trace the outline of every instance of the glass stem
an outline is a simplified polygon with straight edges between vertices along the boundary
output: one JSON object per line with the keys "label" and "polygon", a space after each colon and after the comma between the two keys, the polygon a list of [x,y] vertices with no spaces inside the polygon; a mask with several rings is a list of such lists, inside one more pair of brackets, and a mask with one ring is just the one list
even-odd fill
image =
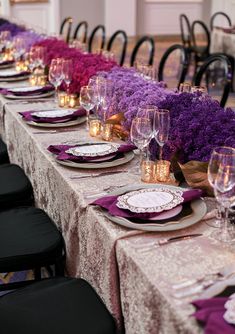
{"label": "glass stem", "polygon": [[163,148],[163,146],[160,146],[159,153],[159,160],[162,160]]}
{"label": "glass stem", "polygon": [[86,108],[86,130],[89,130],[89,116],[90,110],[87,110]]}
{"label": "glass stem", "polygon": [[229,217],[229,209],[226,207],[225,206],[223,212],[221,211],[223,219],[222,220],[223,224],[221,224],[222,228],[221,233],[222,231],[222,235],[226,235],[228,233]]}

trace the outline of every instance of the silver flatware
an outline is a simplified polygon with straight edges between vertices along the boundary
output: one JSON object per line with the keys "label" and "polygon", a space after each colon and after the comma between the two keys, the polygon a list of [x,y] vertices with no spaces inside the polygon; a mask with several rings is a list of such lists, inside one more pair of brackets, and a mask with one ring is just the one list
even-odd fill
{"label": "silver flatware", "polygon": [[70,179],[75,179],[90,178],[90,177],[93,178],[103,176],[122,173],[126,173],[129,171],[127,170],[118,170],[116,171],[106,171],[98,173],[92,173],[83,175],[75,176],[71,176]]}
{"label": "silver flatware", "polygon": [[161,246],[172,242],[183,241],[181,240],[186,240],[197,237],[204,235],[201,233],[196,233],[198,234],[193,234],[183,235],[175,237],[168,238],[168,239],[166,238],[158,240],[157,244]]}
{"label": "silver flatware", "polygon": [[78,131],[78,129],[70,129],[66,128],[66,129],[55,130],[51,130],[47,131],[48,130],[40,131],[33,131],[33,134],[53,134],[67,132],[71,132]]}

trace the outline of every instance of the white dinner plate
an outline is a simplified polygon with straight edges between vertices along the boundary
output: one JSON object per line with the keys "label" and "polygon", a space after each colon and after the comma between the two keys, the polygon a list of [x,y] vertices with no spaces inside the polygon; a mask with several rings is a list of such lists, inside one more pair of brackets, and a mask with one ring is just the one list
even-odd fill
{"label": "white dinner plate", "polygon": [[83,169],[96,169],[113,167],[121,165],[126,163],[130,161],[134,158],[134,154],[131,150],[131,152],[122,153],[125,155],[122,158],[114,160],[115,161],[107,161],[96,163],[82,163],[74,162],[66,160],[64,161],[56,159],[56,163],[57,162],[62,165],[69,167]]}
{"label": "white dinner plate", "polygon": [[84,123],[86,121],[86,117],[84,116],[80,116],[82,117],[78,117],[77,119],[65,122],[51,123],[39,123],[32,121],[26,121],[27,124],[31,126],[38,127],[55,128],[66,127],[78,125]]}
{"label": "white dinner plate", "polygon": [[66,153],[72,154],[74,156],[78,156],[83,157],[81,156],[88,157],[101,157],[109,154],[116,153],[120,145],[111,143],[107,143],[103,144],[103,142],[100,146],[100,144],[89,145],[85,145],[69,148],[70,149],[66,150]]}
{"label": "white dinner plate", "polygon": [[1,77],[0,75],[0,82],[12,82],[21,81],[25,80],[29,78],[30,74],[24,74],[26,75],[15,77]]}
{"label": "white dinner plate", "polygon": [[17,87],[9,88],[9,91],[15,93],[27,92],[31,92],[39,90],[45,87],[46,86],[42,87],[44,86],[20,86],[22,87]]}
{"label": "white dinner plate", "polygon": [[[113,222],[119,225],[132,229],[147,231],[154,231],[158,232],[165,231],[171,231],[183,229],[195,224],[201,220],[207,212],[207,208],[205,203],[202,199],[198,199],[191,202],[192,214],[181,218],[177,221],[173,220],[164,224],[150,223],[140,224],[132,222],[126,218],[114,216],[108,213],[105,209],[101,209],[105,216]],[[137,190],[139,189],[163,187],[162,185],[151,185],[137,184],[139,185],[126,186],[118,189],[112,192],[110,192],[108,196],[120,195],[127,192]],[[169,186],[165,186],[167,188],[186,191],[188,189],[179,187]]]}
{"label": "white dinner plate", "polygon": [[54,91],[48,91],[50,92],[41,93],[33,95],[17,96],[12,94],[11,96],[11,94],[5,95],[3,96],[7,99],[16,100],[22,100],[26,99],[27,100],[41,98],[39,99],[46,97],[48,97],[54,95]]}

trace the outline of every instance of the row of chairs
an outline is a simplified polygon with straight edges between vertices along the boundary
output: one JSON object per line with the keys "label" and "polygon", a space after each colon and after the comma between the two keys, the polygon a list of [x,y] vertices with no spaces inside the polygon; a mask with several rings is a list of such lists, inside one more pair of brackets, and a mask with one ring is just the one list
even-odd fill
{"label": "row of chairs", "polygon": [[[72,38],[74,40],[79,39],[84,43],[88,43],[88,51],[91,52],[93,51],[93,46],[96,41],[96,38],[99,34],[100,38],[98,49],[104,49],[106,42],[106,31],[104,25],[99,25],[94,28],[88,38],[88,24],[85,20],[79,23],[74,31]],[[126,32],[123,30],[116,30],[107,42],[107,46],[106,47],[107,51],[111,51],[117,39],[121,45],[120,49],[121,49],[120,55],[118,63],[122,66],[124,64],[125,60],[128,43],[128,38]],[[152,65],[154,60],[155,47],[155,43],[153,38],[149,36],[142,36],[137,42],[133,49],[130,59],[130,66],[133,66],[136,59],[138,53],[141,47],[144,43],[148,43],[149,47],[149,58],[147,62],[148,64]],[[66,17],[63,21],[60,28],[60,34],[65,36],[66,41],[69,42],[71,38],[72,29],[72,25],[73,21],[71,17]]]}
{"label": "row of chairs", "polygon": [[[101,333],[106,334],[115,333],[115,324],[113,319],[95,291],[85,280],[72,278],[64,277],[65,253],[65,247],[62,235],[48,215],[42,210],[33,206],[34,202],[33,189],[30,181],[19,166],[9,163],[7,149],[5,144],[0,138],[0,269],[0,273],[30,270],[34,271],[34,280],[0,284],[0,291],[18,289],[0,297],[0,317],[1,327],[7,334],[20,333],[48,334],[55,333],[60,334],[77,332],[95,334]],[[54,277],[43,279],[41,274],[42,268],[47,268],[49,275]]]}

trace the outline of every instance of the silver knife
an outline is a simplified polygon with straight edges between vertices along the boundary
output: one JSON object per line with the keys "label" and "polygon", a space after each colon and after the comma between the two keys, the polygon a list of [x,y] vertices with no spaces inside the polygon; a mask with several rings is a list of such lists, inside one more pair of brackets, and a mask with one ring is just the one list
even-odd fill
{"label": "silver knife", "polygon": [[158,245],[164,245],[172,242],[176,242],[182,240],[186,240],[196,237],[202,236],[204,234],[200,233],[196,233],[198,234],[194,234],[182,235],[180,236],[162,239],[161,238],[158,242]]}
{"label": "silver knife", "polygon": [[106,175],[117,174],[122,173],[126,173],[129,171],[127,170],[120,170],[116,171],[106,171],[98,173],[94,173],[83,175],[75,176],[71,176],[70,179],[79,179],[92,177],[92,178],[101,176]]}

